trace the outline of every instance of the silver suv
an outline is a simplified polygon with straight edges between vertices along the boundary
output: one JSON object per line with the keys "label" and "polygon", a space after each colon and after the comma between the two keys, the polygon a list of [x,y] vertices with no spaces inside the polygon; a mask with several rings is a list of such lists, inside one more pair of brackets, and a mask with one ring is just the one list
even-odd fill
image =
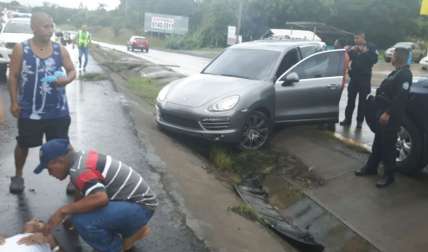
{"label": "silver suv", "polygon": [[413,62],[417,62],[418,63],[422,58],[426,56],[427,52],[427,49],[423,43],[405,42],[398,42],[393,46],[385,51],[385,57],[384,57],[386,62],[390,62],[392,58],[395,48],[405,48],[411,50],[412,54]]}
{"label": "silver suv", "polygon": [[156,112],[156,121],[160,127],[174,131],[215,140],[237,143],[244,149],[257,149],[263,146],[269,138],[274,123],[321,122],[333,123],[338,122],[339,102],[343,86],[344,50],[323,51],[325,43],[319,42],[297,41],[255,41],[232,46],[227,49],[210,63],[200,74],[174,81],[163,88],[157,97]]}
{"label": "silver suv", "polygon": [[30,18],[13,18],[8,21],[4,26],[1,31],[0,36],[0,79],[5,77],[7,69],[7,65],[9,64],[12,51],[16,44],[29,39],[32,38],[33,35],[30,23]]}

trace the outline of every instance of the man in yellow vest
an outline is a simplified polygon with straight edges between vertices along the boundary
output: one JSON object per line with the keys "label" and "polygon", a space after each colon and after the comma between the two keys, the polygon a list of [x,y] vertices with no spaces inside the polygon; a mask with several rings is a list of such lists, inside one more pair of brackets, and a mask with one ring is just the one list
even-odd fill
{"label": "man in yellow vest", "polygon": [[83,25],[81,29],[78,33],[76,38],[76,42],[79,50],[79,71],[81,71],[82,69],[82,55],[83,57],[84,55],[85,59],[83,66],[83,71],[85,72],[88,61],[88,49],[89,45],[91,42],[91,37],[90,33],[87,30],[87,26]]}

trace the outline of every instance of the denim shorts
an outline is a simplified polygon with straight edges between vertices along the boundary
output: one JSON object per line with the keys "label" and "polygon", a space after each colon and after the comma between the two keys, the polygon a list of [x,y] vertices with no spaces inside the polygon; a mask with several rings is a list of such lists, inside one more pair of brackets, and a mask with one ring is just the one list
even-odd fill
{"label": "denim shorts", "polygon": [[96,250],[100,252],[120,252],[122,249],[124,239],[128,238],[134,234],[145,225],[146,225],[152,216],[154,211],[139,204],[125,201],[110,201],[108,205],[104,207],[91,212],[80,214],[71,215],[71,221],[79,234],[86,242]]}

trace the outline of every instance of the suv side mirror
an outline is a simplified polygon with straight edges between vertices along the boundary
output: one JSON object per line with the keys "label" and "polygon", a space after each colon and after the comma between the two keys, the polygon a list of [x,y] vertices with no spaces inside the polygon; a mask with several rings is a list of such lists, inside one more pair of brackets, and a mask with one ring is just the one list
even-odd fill
{"label": "suv side mirror", "polygon": [[280,80],[282,82],[281,85],[285,87],[286,86],[291,86],[295,83],[296,83],[300,81],[299,76],[296,72],[293,72],[289,74],[285,76],[286,77]]}

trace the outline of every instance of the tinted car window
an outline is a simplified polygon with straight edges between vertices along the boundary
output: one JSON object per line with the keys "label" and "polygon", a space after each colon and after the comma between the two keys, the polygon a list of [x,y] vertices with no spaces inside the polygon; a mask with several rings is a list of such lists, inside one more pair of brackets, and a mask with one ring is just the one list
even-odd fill
{"label": "tinted car window", "polygon": [[210,64],[202,73],[209,74],[231,76],[257,80],[268,80],[271,78],[273,70],[279,59],[280,52],[276,51],[253,49],[228,49]]}
{"label": "tinted car window", "polygon": [[297,63],[298,63],[299,59],[298,52],[296,49],[293,49],[287,53],[284,57],[277,71],[276,76],[277,78],[281,76],[284,73],[291,67]]}
{"label": "tinted car window", "polygon": [[336,52],[331,52],[315,55],[309,58],[296,67],[293,71],[297,73],[300,79],[307,79],[327,77],[340,76],[343,74],[343,53],[340,51]]}
{"label": "tinted car window", "polygon": [[32,34],[32,32],[31,27],[29,22],[10,22],[6,24],[6,25],[3,32],[6,33],[21,33]]}

